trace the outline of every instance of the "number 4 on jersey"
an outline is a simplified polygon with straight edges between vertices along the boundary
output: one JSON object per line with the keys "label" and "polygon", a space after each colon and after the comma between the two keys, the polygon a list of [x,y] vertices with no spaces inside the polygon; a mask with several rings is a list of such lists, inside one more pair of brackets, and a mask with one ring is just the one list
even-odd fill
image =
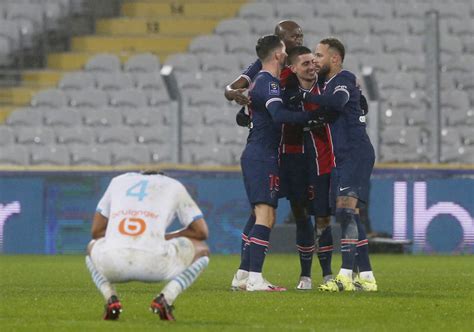
{"label": "number 4 on jersey", "polygon": [[127,196],[136,197],[137,197],[139,201],[142,201],[147,195],[146,191],[148,183],[148,180],[144,180],[137,183],[128,189],[126,193]]}

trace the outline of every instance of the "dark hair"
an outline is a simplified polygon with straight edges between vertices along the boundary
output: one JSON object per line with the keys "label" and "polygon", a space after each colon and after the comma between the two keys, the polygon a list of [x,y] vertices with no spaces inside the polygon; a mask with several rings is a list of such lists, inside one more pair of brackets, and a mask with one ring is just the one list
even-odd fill
{"label": "dark hair", "polygon": [[273,35],[267,35],[258,39],[256,47],[256,51],[258,58],[262,61],[263,61],[276,49],[280,47],[282,47],[282,41],[279,36]]}
{"label": "dark hair", "polygon": [[310,49],[304,46],[297,46],[293,48],[288,52],[288,56],[287,60],[288,64],[293,64],[296,58],[297,57],[304,54],[308,54],[312,53]]}
{"label": "dark hair", "polygon": [[329,45],[329,48],[335,49],[339,54],[341,56],[342,62],[344,61],[345,53],[345,48],[341,41],[339,39],[331,37],[332,38],[326,38],[320,41],[320,45],[321,44]]}

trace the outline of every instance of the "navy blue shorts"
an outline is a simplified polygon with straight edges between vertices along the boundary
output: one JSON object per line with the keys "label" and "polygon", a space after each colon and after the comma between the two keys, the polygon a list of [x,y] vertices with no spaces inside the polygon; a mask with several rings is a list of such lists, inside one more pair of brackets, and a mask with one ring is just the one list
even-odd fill
{"label": "navy blue shorts", "polygon": [[303,202],[307,199],[308,176],[308,170],[306,166],[306,156],[303,154],[282,154],[280,161],[280,197],[285,197],[289,200],[295,202]]}
{"label": "navy blue shorts", "polygon": [[363,203],[367,203],[369,196],[370,178],[373,168],[375,160],[374,156],[369,154],[369,155],[365,157],[361,155],[357,158],[352,158],[342,163],[338,163],[331,173],[331,207],[335,208],[336,198],[340,196],[348,196],[356,198]]}
{"label": "navy blue shorts", "polygon": [[307,192],[308,194],[308,213],[317,217],[323,217],[331,215],[330,198],[330,179],[331,177],[329,173],[321,175],[314,174],[309,177],[309,184]]}
{"label": "navy blue shorts", "polygon": [[241,158],[241,165],[244,184],[249,201],[252,206],[259,204],[266,204],[276,208],[278,207],[278,201],[280,188],[279,171],[277,161],[272,162],[268,161],[264,161]]}

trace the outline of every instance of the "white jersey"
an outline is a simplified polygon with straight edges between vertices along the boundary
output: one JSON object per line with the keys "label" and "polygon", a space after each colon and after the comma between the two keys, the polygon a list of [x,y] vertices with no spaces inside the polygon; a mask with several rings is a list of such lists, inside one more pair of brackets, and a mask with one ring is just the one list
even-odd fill
{"label": "white jersey", "polygon": [[167,228],[177,216],[181,224],[186,227],[194,221],[203,217],[202,213],[183,185],[179,181],[163,175],[145,175],[138,173],[126,173],[112,179],[104,195],[98,204],[97,211],[108,219],[108,223],[105,236],[108,247],[133,248],[147,250],[156,252],[165,242],[164,236]]}

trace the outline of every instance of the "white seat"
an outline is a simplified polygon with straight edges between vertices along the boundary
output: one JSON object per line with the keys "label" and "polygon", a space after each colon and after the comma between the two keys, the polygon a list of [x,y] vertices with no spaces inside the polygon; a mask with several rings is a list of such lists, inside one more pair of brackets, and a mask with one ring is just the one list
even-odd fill
{"label": "white seat", "polygon": [[156,145],[165,144],[169,143],[171,133],[169,128],[165,126],[158,126],[154,128],[137,128],[135,131],[138,143],[146,145]]}
{"label": "white seat", "polygon": [[146,91],[155,91],[165,89],[165,84],[161,76],[160,76],[158,72],[140,73],[142,72],[138,73],[134,73],[134,79],[136,83],[137,88]]}
{"label": "white seat", "polygon": [[225,52],[225,45],[224,41],[222,37],[218,35],[202,35],[197,37],[192,40],[189,46],[189,51],[194,54],[203,53],[217,54],[221,54]]}
{"label": "white seat", "polygon": [[61,166],[70,164],[70,157],[68,149],[64,146],[49,145],[45,146],[35,147],[30,150],[30,160],[31,165],[54,165]]}
{"label": "white seat", "polygon": [[18,109],[14,111],[10,114],[6,120],[6,124],[10,126],[20,126],[35,127],[42,126],[43,122],[43,117],[45,110],[44,108],[38,108],[38,109],[26,107],[27,108]]}
{"label": "white seat", "polygon": [[144,73],[159,72],[161,65],[158,57],[150,53],[145,53],[141,54],[134,55],[129,58],[124,65],[124,70],[128,72],[132,72],[134,73],[139,72]]}
{"label": "white seat", "polygon": [[[370,23],[372,33],[376,35],[385,37],[386,36],[404,36],[408,34],[408,25],[401,19],[385,19],[383,20],[375,20]],[[373,7],[376,8],[378,7]]]}
{"label": "white seat", "polygon": [[121,65],[119,57],[117,55],[105,53],[101,53],[93,56],[89,59],[85,65],[85,71],[102,72],[115,72],[121,70]]}
{"label": "white seat", "polygon": [[82,117],[80,113],[72,110],[64,109],[59,110],[47,110],[44,114],[44,124],[48,126],[52,126],[56,127],[57,126],[69,127],[82,126]]}
{"label": "white seat", "polygon": [[132,109],[128,111],[123,113],[124,119],[124,124],[128,126],[135,127],[151,127],[160,126],[166,123],[166,114],[164,114],[158,110],[153,108],[143,108],[141,109]]}
{"label": "white seat", "polygon": [[103,145],[116,144],[123,145],[134,144],[136,141],[134,130],[130,128],[123,126],[115,126],[113,127],[97,128],[96,131],[97,142]]}
{"label": "white seat", "polygon": [[277,3],[275,7],[276,12],[276,16],[282,19],[289,19],[300,20],[314,17],[314,13],[312,4],[306,3],[299,3]]}
{"label": "white seat", "polygon": [[14,143],[15,140],[15,136],[13,130],[9,126],[1,125],[0,126],[0,146],[6,146]]}
{"label": "white seat", "polygon": [[94,88],[96,84],[94,76],[92,73],[83,72],[79,71],[77,72],[65,73],[58,84],[58,87],[63,90],[78,90],[90,88]]}
{"label": "white seat", "polygon": [[108,127],[117,126],[122,124],[122,115],[120,111],[115,109],[96,109],[88,110],[90,109],[81,110],[82,115],[84,119],[84,123],[86,126],[97,127]]}
{"label": "white seat", "polygon": [[149,164],[151,161],[151,154],[149,150],[146,146],[134,144],[133,145],[123,146],[116,146],[112,147],[112,165],[138,165]]}
{"label": "white seat", "polygon": [[92,145],[79,145],[70,147],[71,159],[71,165],[87,165],[106,166],[111,165],[111,154],[110,149],[105,147]]}
{"label": "white seat", "polygon": [[71,99],[70,104],[74,107],[81,108],[85,107],[96,108],[106,107],[109,101],[109,97],[108,97],[107,93],[101,90],[92,88],[74,91],[67,92]]}
{"label": "white seat", "polygon": [[117,72],[108,72],[106,73],[98,73],[95,75],[97,84],[97,88],[106,91],[113,91],[129,89],[134,87],[134,82],[131,75],[127,73]]}
{"label": "white seat", "polygon": [[31,101],[31,105],[35,107],[43,107],[41,106],[55,108],[67,107],[69,99],[67,95],[62,90],[58,89],[46,89],[48,90],[43,90],[39,92],[33,97]]}
{"label": "white seat", "polygon": [[226,72],[234,70],[241,68],[240,67],[239,59],[234,55],[224,55],[205,55],[201,57],[202,69],[205,72],[214,72],[219,71]]}
{"label": "white seat", "polygon": [[91,128],[85,127],[81,127],[77,127],[67,128],[66,127],[60,128],[55,128],[56,136],[56,140],[58,144],[73,145],[89,145],[94,143],[96,139],[95,131]]}
{"label": "white seat", "polygon": [[21,166],[28,165],[30,157],[27,147],[19,145],[11,145],[7,146],[0,146],[0,165],[10,165]]}
{"label": "white seat", "polygon": [[240,8],[238,16],[248,20],[258,20],[267,18],[275,16],[275,9],[273,5],[269,3],[247,3]]}
{"label": "white seat", "polygon": [[166,61],[165,60],[165,65],[171,65],[175,71],[180,72],[195,72],[199,70],[200,66],[199,59],[195,54],[183,53],[177,53],[168,57]]}
{"label": "white seat", "polygon": [[256,41],[249,35],[229,35],[231,36],[226,36],[225,40],[226,44],[226,51],[232,54],[241,53],[250,54],[255,56],[255,47]]}
{"label": "white seat", "polygon": [[245,36],[249,35],[251,31],[249,23],[245,20],[241,18],[231,18],[220,21],[215,29],[215,33],[219,35],[227,37],[236,36],[240,35]]}
{"label": "white seat", "polygon": [[220,107],[226,105],[227,103],[224,98],[217,98],[216,96],[222,95],[222,90],[210,90],[204,89],[202,90],[190,90],[187,92],[187,96],[184,97],[188,99],[188,104],[192,106],[203,106],[208,105]]}
{"label": "white seat", "polygon": [[16,131],[16,141],[18,144],[31,145],[52,145],[55,141],[55,134],[53,129],[46,127],[33,127],[35,128],[27,127],[19,127]]}

